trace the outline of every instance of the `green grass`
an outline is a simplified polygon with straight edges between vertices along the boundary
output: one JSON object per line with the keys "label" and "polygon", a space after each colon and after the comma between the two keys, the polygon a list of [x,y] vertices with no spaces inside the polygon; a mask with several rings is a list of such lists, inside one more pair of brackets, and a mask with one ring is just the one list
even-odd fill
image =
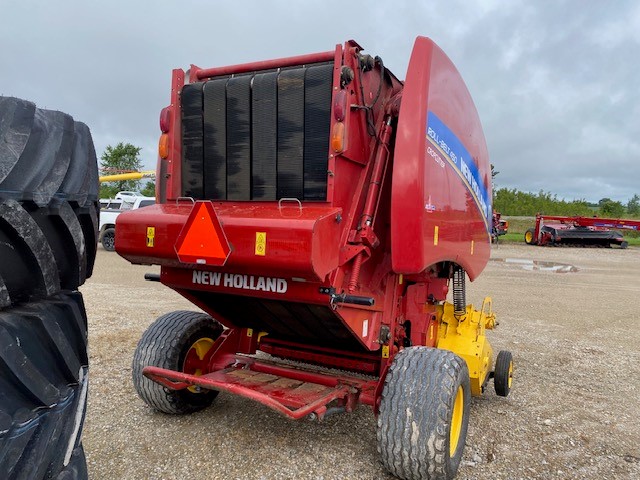
{"label": "green grass", "polygon": [[500,237],[499,240],[500,242],[504,241],[509,242],[520,242],[524,243],[524,235],[521,233],[508,233]]}
{"label": "green grass", "polygon": [[509,232],[512,233],[524,234],[527,229],[535,227],[535,217],[525,218],[527,217],[521,218],[510,218],[506,218],[509,224]]}

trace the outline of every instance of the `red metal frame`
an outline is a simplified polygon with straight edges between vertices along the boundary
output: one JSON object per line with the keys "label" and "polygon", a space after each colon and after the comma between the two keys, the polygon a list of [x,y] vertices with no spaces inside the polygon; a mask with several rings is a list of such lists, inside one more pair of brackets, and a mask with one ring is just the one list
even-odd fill
{"label": "red metal frame", "polygon": [[[118,253],[134,263],[161,265],[160,281],[203,309],[228,328],[199,365],[208,365],[205,375],[197,376],[148,367],[144,374],[170,388],[185,388],[192,385],[229,391],[257,400],[294,419],[313,413],[322,417],[329,402],[336,402],[348,411],[361,402],[377,408],[387,369],[395,354],[406,345],[435,345],[437,325],[434,305],[447,297],[450,264],[460,263],[474,279],[488,261],[489,235],[472,182],[490,190],[490,168],[482,131],[472,100],[455,67],[431,40],[420,37],[415,44],[405,86],[377,60],[363,58],[358,43],[350,41],[330,52],[207,69],[192,66],[188,76],[191,82],[227,75],[334,61],[332,95],[346,95],[348,108],[340,118],[346,130],[342,149],[328,148],[327,201],[302,203],[205,201],[207,210],[220,226],[232,250],[223,266],[198,263],[196,256],[179,259],[175,249],[193,212],[193,204],[178,200],[181,195],[181,163],[180,92],[185,83],[185,72],[173,70],[169,128],[170,154],[166,160],[159,159],[159,205],[119,215],[116,232]],[[266,336],[258,343],[258,331],[250,331],[240,319],[224,317],[207,298],[223,293],[228,300],[244,296],[280,302],[301,303],[323,308],[336,318],[343,334],[352,336],[359,351],[349,351],[328,345],[292,341]],[[426,154],[427,116],[434,111],[456,138],[463,139],[475,177],[470,181],[454,169],[443,174]],[[250,359],[238,354],[255,354],[257,350],[284,358],[376,376],[372,381],[346,375],[322,374]],[[270,382],[257,382],[256,373],[301,382],[311,392],[303,396],[291,385],[278,390]],[[343,69],[353,71],[353,78],[346,86],[340,82]],[[155,237],[151,248],[145,240],[148,227],[154,227]],[[267,239],[259,255],[256,247],[258,234]],[[337,124],[332,103],[329,132]],[[437,211],[426,209],[425,204],[438,203]]]}
{"label": "red metal frame", "polygon": [[334,60],[335,55],[335,51],[328,51],[319,53],[296,56],[248,63],[229,66],[202,69],[194,65],[191,66],[190,72],[190,76],[196,81],[204,80],[213,77],[247,73],[256,71],[283,68],[294,66],[305,65],[316,63],[327,62]]}
{"label": "red metal frame", "polygon": [[257,401],[292,419],[299,419],[314,413],[321,420],[327,410],[327,405],[338,400],[348,412],[358,403],[373,405],[374,397],[373,393],[378,385],[378,379],[366,380],[345,375],[329,375],[291,367],[287,367],[249,357],[238,355],[225,355],[223,363],[229,366],[198,376],[151,366],[145,367],[143,371],[145,376],[171,389],[180,390],[193,386],[224,391]]}
{"label": "red metal frame", "polygon": [[170,113],[169,146],[169,154],[166,159],[158,158],[156,177],[157,181],[156,200],[159,202],[164,202],[168,200],[174,200],[178,197],[181,186],[181,171],[180,167],[182,150],[179,133],[181,130],[181,118],[180,95],[185,82],[185,73],[180,69],[174,69],[172,73]]}

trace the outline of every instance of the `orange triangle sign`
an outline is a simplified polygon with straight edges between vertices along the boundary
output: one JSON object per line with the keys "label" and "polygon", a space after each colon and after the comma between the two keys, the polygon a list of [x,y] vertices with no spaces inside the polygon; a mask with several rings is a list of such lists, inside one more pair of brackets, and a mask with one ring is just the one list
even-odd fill
{"label": "orange triangle sign", "polygon": [[192,263],[206,265],[223,266],[230,253],[230,248],[228,242],[213,208],[212,201],[197,201],[194,206],[177,240],[175,248],[179,259],[182,263]]}

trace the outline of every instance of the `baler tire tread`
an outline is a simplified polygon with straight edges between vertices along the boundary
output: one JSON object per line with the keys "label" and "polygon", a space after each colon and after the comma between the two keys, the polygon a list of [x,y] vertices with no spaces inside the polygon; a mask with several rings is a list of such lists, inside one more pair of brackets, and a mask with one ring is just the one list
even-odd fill
{"label": "baler tire tread", "polygon": [[[468,425],[470,400],[470,386],[468,369],[465,361],[451,352],[427,347],[404,348],[394,358],[385,380],[378,419],[378,449],[385,467],[398,478],[415,480],[448,479],[454,477],[462,457]],[[460,434],[454,456],[449,455],[449,431],[454,403],[459,386],[463,389],[463,413]]]}
{"label": "baler tire tread", "polygon": [[12,97],[0,96],[0,198],[21,201],[32,201],[41,207],[48,205],[54,198],[71,202],[83,206],[98,201],[99,192],[97,162],[95,151],[89,128],[83,123],[75,121],[70,115],[57,111],[37,108],[32,102]]}
{"label": "baler tire tread", "polygon": [[504,350],[498,353],[494,369],[494,387],[495,391],[498,396],[507,397],[511,390],[510,380],[512,373],[513,360],[511,352]]}
{"label": "baler tire tread", "polygon": [[21,202],[11,199],[0,200],[0,284],[0,308],[5,308],[17,303],[46,298],[63,290],[76,290],[92,273],[95,257],[95,241],[97,234],[97,223],[98,207],[97,202],[80,208],[65,201],[52,201],[50,206],[40,207],[31,202]]}
{"label": "baler tire tread", "polygon": [[80,443],[82,426],[86,409],[88,370],[86,313],[81,293],[76,291],[58,294],[47,299],[18,306],[0,312],[0,423],[0,472],[12,479],[87,479],[86,464]]}
{"label": "baler tire tread", "polygon": [[195,339],[208,335],[215,340],[222,332],[223,328],[216,320],[204,313],[189,311],[175,311],[160,316],[143,334],[135,350],[132,366],[132,378],[135,389],[138,394],[149,406],[158,411],[169,414],[186,414],[201,410],[209,406],[215,399],[219,392],[213,390],[197,393],[193,393],[186,390],[171,390],[145,377],[142,372],[145,366],[154,366],[177,371],[181,371],[185,356]]}

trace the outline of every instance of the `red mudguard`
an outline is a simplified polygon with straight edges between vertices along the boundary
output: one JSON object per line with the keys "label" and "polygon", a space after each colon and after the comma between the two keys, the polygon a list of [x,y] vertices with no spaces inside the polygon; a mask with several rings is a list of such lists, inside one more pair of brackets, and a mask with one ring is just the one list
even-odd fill
{"label": "red mudguard", "polygon": [[484,269],[490,255],[491,189],[491,171],[485,139],[475,106],[463,80],[452,62],[432,40],[418,36],[411,56],[403,92],[395,145],[392,184],[391,226],[392,266],[395,273],[418,274],[440,261],[451,261],[463,266],[472,280]]}

